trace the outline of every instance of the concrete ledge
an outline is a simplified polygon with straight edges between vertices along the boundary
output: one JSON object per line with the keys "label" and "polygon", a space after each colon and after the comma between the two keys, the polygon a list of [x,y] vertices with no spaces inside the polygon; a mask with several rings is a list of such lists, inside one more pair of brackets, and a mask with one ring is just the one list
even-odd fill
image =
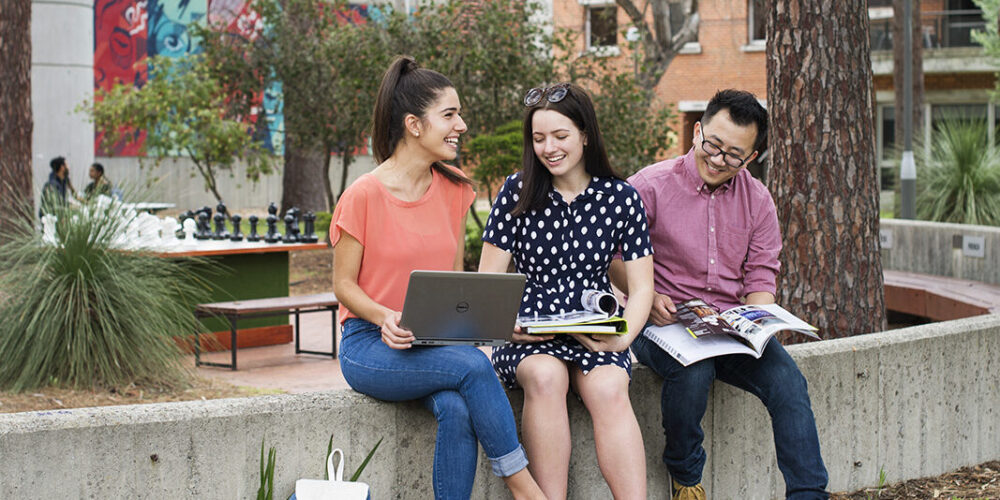
{"label": "concrete ledge", "polygon": [[[891,248],[882,248],[881,253],[883,268],[887,270],[905,271],[977,281],[1000,286],[1000,266],[996,265],[1000,248],[1000,227],[945,223],[896,219],[880,219],[880,232],[891,241]],[[982,238],[982,257],[965,254],[960,245],[965,237]]]}
{"label": "concrete ledge", "polygon": [[[256,493],[260,439],[277,448],[276,495],[285,497],[298,477],[321,477],[328,435],[346,452],[351,471],[380,436],[386,440],[363,477],[374,489],[376,498],[431,498],[431,455],[435,425],[433,417],[417,403],[393,404],[380,402],[350,391],[39,412],[0,415],[0,498],[250,498]],[[836,340],[790,346],[790,350],[808,380],[832,490],[850,490],[875,484],[881,467],[892,481],[931,475],[1000,457],[1000,315],[990,315]],[[785,488],[775,463],[769,419],[761,404],[747,394],[721,384],[714,387],[704,424],[709,461],[705,470],[706,489],[715,498],[782,498]],[[646,442],[649,498],[665,498],[667,478],[659,458],[663,446],[659,404],[659,379],[647,369],[637,365],[630,392]],[[596,463],[589,417],[575,398],[570,398],[573,447],[569,496],[576,498],[610,498]],[[506,498],[502,483],[490,474],[484,457],[480,462],[473,498]],[[521,392],[510,393],[514,409],[521,407]]]}

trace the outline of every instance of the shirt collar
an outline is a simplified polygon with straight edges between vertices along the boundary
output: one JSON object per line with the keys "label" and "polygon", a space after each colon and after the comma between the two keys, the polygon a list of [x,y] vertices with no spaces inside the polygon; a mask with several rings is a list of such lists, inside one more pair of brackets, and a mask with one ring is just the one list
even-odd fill
{"label": "shirt collar", "polygon": [[[595,193],[612,194],[613,187],[610,188],[605,185],[612,179],[607,177],[600,177],[592,176],[591,180],[583,192],[574,199],[574,203],[578,200],[587,199],[595,195]],[[564,202],[562,195],[553,187],[551,187],[549,193],[550,200],[551,199],[558,202]]]}

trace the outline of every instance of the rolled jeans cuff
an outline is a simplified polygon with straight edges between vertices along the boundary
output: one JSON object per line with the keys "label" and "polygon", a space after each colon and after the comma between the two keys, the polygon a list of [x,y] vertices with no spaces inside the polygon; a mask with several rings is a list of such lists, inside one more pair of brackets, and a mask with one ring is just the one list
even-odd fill
{"label": "rolled jeans cuff", "polygon": [[508,477],[526,468],[528,464],[528,460],[523,446],[519,444],[517,448],[507,454],[497,458],[490,458],[493,473],[500,477]]}

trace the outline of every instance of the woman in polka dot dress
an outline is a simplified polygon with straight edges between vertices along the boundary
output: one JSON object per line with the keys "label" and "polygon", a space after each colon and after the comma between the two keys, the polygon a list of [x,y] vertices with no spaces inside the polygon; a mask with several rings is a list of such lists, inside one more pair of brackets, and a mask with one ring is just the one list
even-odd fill
{"label": "woman in polka dot dress", "polygon": [[516,271],[528,277],[519,314],[525,316],[582,310],[581,293],[589,289],[612,291],[607,273],[610,262],[618,252],[622,255],[631,294],[622,314],[629,326],[627,335],[526,335],[515,329],[513,341],[493,351],[492,360],[502,382],[509,388],[520,386],[524,391],[522,432],[529,459],[529,469],[549,499],[566,498],[571,441],[565,396],[571,387],[580,396],[592,417],[599,467],[615,498],[646,498],[645,456],[641,433],[628,396],[631,362],[628,348],[646,320],[653,296],[652,253],[644,209],[636,191],[616,174],[609,164],[590,97],[579,87],[568,83],[530,91],[525,98],[523,169],[506,180],[492,208],[484,233],[480,272],[505,272],[513,258]]}

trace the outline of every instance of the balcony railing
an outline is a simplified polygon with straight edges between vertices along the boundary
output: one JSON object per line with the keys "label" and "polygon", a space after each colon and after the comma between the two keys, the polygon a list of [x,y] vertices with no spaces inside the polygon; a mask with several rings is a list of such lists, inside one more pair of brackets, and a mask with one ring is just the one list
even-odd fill
{"label": "balcony railing", "polygon": [[[980,9],[967,9],[931,12],[922,12],[920,20],[921,28],[921,43],[925,49],[936,49],[960,47],[976,47],[981,46],[972,39],[972,32],[985,30],[985,22]],[[892,28],[894,20],[891,16],[891,9],[888,10],[889,17],[878,16],[873,8],[871,12],[870,26],[872,51],[891,51],[893,46],[892,33]],[[878,9],[878,14],[883,14],[886,9]]]}

